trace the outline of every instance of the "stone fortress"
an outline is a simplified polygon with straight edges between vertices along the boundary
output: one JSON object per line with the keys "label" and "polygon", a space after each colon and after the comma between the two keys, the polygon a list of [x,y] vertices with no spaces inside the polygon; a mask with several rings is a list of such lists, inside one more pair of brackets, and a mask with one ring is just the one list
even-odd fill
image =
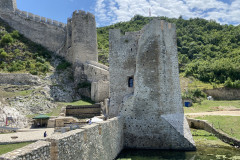
{"label": "stone fortress", "polygon": [[109,113],[111,117],[119,116],[124,117],[124,127],[125,147],[134,148],[159,149],[178,149],[193,150],[195,146],[188,124],[183,111],[180,85],[178,69],[178,63],[176,39],[176,29],[175,25],[154,19],[139,32],[128,33],[121,35],[119,30],[110,30],[110,59],[109,63],[110,73],[110,99]]}
{"label": "stone fortress", "polygon": [[90,13],[87,13],[83,11],[77,11],[73,12],[72,18],[69,18],[66,24],[61,23],[54,20],[29,13],[25,11],[21,11],[17,9],[16,0],[0,0],[0,18],[6,22],[13,28],[17,30],[26,37],[34,42],[39,44],[56,54],[63,57],[73,65],[74,71],[74,82],[76,86],[80,83],[87,81],[92,84],[91,95],[92,99],[97,102],[103,101],[104,99],[109,97],[108,87],[109,85],[109,78],[108,67],[99,63],[98,62],[97,41],[95,16]]}
{"label": "stone fortress", "polygon": [[[31,40],[42,45],[48,49],[61,56],[73,64],[74,70],[74,77],[76,84],[80,82],[87,81],[91,82],[91,95],[92,99],[99,102],[104,100],[107,110],[107,116],[111,119],[83,127],[83,128],[50,137],[44,141],[39,141],[23,148],[3,155],[0,159],[52,159],[56,160],[73,159],[89,159],[93,160],[101,159],[108,160],[115,159],[123,148],[160,149],[195,150],[196,148],[188,125],[183,112],[181,94],[179,80],[177,50],[176,39],[176,25],[155,19],[145,26],[141,31],[128,33],[121,35],[120,30],[110,30],[109,41],[110,45],[109,62],[109,67],[99,64],[97,56],[96,29],[95,19],[92,14],[81,11],[74,11],[72,18],[68,19],[68,23],[64,24],[48,19],[18,10],[16,7],[16,0],[0,0],[0,18]],[[110,102],[105,99],[110,97]]]}

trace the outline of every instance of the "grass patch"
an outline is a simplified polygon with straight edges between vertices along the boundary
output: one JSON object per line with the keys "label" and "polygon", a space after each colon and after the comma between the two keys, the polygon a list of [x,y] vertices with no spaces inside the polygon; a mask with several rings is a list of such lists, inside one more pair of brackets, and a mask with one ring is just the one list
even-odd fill
{"label": "grass patch", "polygon": [[33,143],[31,142],[28,142],[24,143],[20,143],[14,144],[0,145],[0,149],[1,147],[0,151],[0,155],[5,154],[5,153],[13,151],[13,150],[21,148],[27,145]]}
{"label": "grass patch", "polygon": [[58,103],[58,106],[52,110],[52,112],[46,114],[46,115],[51,116],[59,116],[60,112],[61,114],[61,108],[65,105]]}
{"label": "grass patch", "polygon": [[197,147],[199,146],[203,146],[207,147],[206,146],[210,147],[210,146],[214,147],[219,146],[226,146],[230,147],[230,145],[226,143],[223,142],[214,135],[204,130],[192,129],[191,130],[192,135]]}
{"label": "grass patch", "polygon": [[20,96],[26,96],[32,94],[32,92],[35,90],[28,90],[22,91],[12,92],[8,92],[1,89],[0,90],[0,97],[8,98]]}
{"label": "grass patch", "polygon": [[80,101],[70,102],[66,102],[68,103],[62,102],[60,103],[67,106],[68,105],[90,105],[94,104],[94,102],[89,100],[78,100]]}
{"label": "grass patch", "polygon": [[240,116],[202,116],[200,117],[196,117],[196,119],[206,120],[211,124],[217,129],[223,132],[228,134],[230,136],[235,138],[240,139],[240,125],[238,125],[240,121]]}
{"label": "grass patch", "polygon": [[[191,77],[184,77],[183,73],[180,73],[180,83],[182,91],[183,92],[187,90],[191,90],[198,89],[202,90],[205,89],[213,89],[213,85],[210,83],[205,83],[196,79],[197,78]],[[223,87],[223,84],[221,85],[216,86],[219,88],[219,87]],[[214,87],[216,87],[215,85]]]}
{"label": "grass patch", "polygon": [[204,112],[217,111],[221,111],[229,109],[240,108],[240,100],[228,101],[214,101],[204,100],[200,103],[193,103],[193,106],[191,107],[184,107],[184,112],[187,113],[191,113]]}

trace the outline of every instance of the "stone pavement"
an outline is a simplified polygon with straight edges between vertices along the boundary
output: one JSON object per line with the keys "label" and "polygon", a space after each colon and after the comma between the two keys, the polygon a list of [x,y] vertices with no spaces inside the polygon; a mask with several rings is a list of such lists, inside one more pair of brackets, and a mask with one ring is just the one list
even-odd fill
{"label": "stone pavement", "polygon": [[[51,136],[54,132],[54,128],[43,128],[39,129],[21,129],[19,130],[15,133],[4,134],[0,134],[0,144],[15,143],[24,142],[35,141],[45,139],[43,135],[46,130],[47,132],[47,137]],[[10,137],[15,137],[17,136],[19,138],[12,138]]]}

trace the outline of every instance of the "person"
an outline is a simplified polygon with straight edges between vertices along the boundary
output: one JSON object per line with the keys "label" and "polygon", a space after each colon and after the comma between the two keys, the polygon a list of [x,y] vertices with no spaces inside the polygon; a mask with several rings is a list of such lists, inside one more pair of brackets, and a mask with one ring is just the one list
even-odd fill
{"label": "person", "polygon": [[47,137],[47,132],[45,130],[44,134],[44,138]]}
{"label": "person", "polygon": [[91,118],[88,122],[89,125],[92,124],[92,120]]}
{"label": "person", "polygon": [[38,121],[37,126],[39,129],[40,127],[40,123]]}

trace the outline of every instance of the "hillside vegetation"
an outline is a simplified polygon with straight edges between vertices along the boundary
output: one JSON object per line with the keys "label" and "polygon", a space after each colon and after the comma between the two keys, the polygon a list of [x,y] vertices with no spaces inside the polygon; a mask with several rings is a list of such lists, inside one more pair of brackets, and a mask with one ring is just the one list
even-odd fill
{"label": "hillside vegetation", "polygon": [[[192,76],[204,82],[219,84],[221,83],[225,83],[225,86],[237,88],[240,87],[240,26],[226,25],[221,25],[215,21],[198,18],[186,20],[182,19],[182,17],[177,18],[158,17],[159,19],[169,21],[167,22],[175,23],[177,27],[177,42],[179,61],[180,71],[186,76]],[[138,31],[153,18],[151,17],[145,17],[137,15],[128,22],[121,22],[110,26],[98,28],[97,31],[98,35],[98,39],[99,59],[101,63],[108,65],[108,55],[109,43],[108,41],[109,29],[117,28],[121,30],[123,34],[128,31]]]}
{"label": "hillside vegetation", "polygon": [[0,72],[30,72],[30,73],[35,75],[39,74],[43,74],[49,71],[50,69],[50,63],[49,63],[51,56],[51,52],[50,52],[41,46],[34,43],[30,41],[16,31],[11,28],[5,23],[1,20],[0,21]]}

